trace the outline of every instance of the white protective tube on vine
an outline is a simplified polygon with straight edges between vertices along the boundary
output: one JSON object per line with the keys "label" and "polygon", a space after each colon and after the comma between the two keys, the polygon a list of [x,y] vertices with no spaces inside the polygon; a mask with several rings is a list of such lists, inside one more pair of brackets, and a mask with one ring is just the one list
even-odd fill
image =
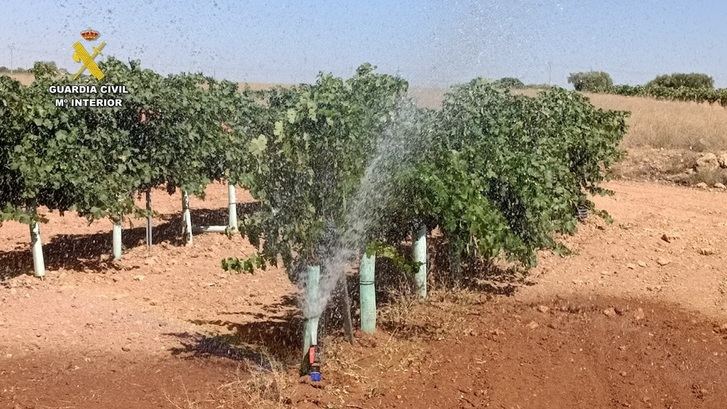
{"label": "white protective tube on vine", "polygon": [[427,298],[427,242],[426,244],[427,229],[425,225],[421,224],[414,233],[413,254],[414,262],[419,263],[419,266],[415,275],[415,285],[417,294],[421,298]]}
{"label": "white protective tube on vine", "polygon": [[183,235],[183,239],[186,245],[191,245],[193,241],[193,237],[191,215],[189,201],[189,195],[187,191],[183,191],[182,194],[183,223],[183,229],[182,233]]}
{"label": "white protective tube on vine", "polygon": [[306,317],[303,338],[303,352],[307,353],[311,345],[317,345],[318,326],[321,312],[317,310],[319,303],[319,287],[321,266],[317,265],[306,267],[306,277],[305,290],[306,300],[305,313]]}
{"label": "white protective tube on vine", "polygon": [[122,225],[120,220],[113,222],[112,242],[113,254],[113,260],[120,260],[122,256]]}
{"label": "white protective tube on vine", "polygon": [[33,221],[29,226],[30,230],[33,263],[34,267],[34,273],[36,277],[45,277],[45,271],[44,258],[39,225],[37,221]]}
{"label": "white protective tube on vine", "polygon": [[237,231],[238,227],[237,209],[236,196],[236,192],[235,187],[233,183],[228,182],[228,226],[231,232]]}
{"label": "white protective tube on vine", "polygon": [[150,189],[146,191],[146,209],[147,213],[146,230],[146,241],[147,247],[151,247],[153,240],[153,233],[152,231],[153,227],[152,214],[151,191]]}

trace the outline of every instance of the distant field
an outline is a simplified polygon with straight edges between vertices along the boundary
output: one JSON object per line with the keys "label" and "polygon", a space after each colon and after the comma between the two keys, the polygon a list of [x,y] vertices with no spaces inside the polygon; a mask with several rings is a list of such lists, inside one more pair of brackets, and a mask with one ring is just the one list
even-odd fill
{"label": "distant field", "polygon": [[700,151],[714,151],[727,149],[727,109],[718,105],[701,104],[691,102],[659,101],[651,98],[635,97],[601,94],[586,94],[596,106],[606,109],[614,109],[630,111],[632,115],[628,121],[630,128],[624,142],[624,146],[631,147],[679,148]]}
{"label": "distant field", "polygon": [[248,88],[254,91],[265,90],[270,89],[277,86],[281,86],[283,87],[290,86],[290,84],[263,83],[252,83],[240,82],[239,85],[240,89]]}
{"label": "distant field", "polygon": [[[33,75],[29,73],[15,73],[9,75],[11,78],[15,79],[25,85],[26,85],[30,84],[33,80]],[[7,73],[0,73],[0,75],[8,75]]]}
{"label": "distant field", "polygon": [[429,108],[438,108],[441,104],[442,100],[445,90],[438,88],[424,88],[412,87],[409,92],[419,106]]}

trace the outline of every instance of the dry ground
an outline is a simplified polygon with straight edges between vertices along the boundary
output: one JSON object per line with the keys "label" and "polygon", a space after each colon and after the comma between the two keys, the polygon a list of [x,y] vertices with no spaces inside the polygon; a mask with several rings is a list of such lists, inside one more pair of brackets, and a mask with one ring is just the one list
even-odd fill
{"label": "dry ground", "polygon": [[[323,388],[297,383],[295,369],[300,333],[294,288],[280,269],[248,275],[229,275],[219,268],[220,258],[252,251],[242,238],[210,234],[197,237],[193,247],[183,247],[177,242],[179,197],[156,193],[154,199],[160,214],[158,237],[163,241],[149,252],[141,245],[142,229],[128,230],[124,262],[116,264],[105,261],[110,225],[105,222],[90,225],[71,215],[53,216],[44,228],[49,271],[46,281],[15,273],[30,269],[26,227],[9,223],[0,228],[0,270],[6,273],[0,289],[0,408],[105,408],[362,407],[479,407],[720,408],[727,397],[727,345],[727,254],[723,244],[727,238],[727,194],[642,182],[611,182],[616,196],[596,200],[616,221],[610,225],[593,218],[566,242],[575,254],[565,257],[542,253],[541,263],[529,277],[479,277],[460,292],[433,291],[430,302],[419,303],[404,299],[383,304],[377,337],[359,337],[355,346],[347,345],[332,325]],[[193,201],[196,220],[224,222],[225,187],[210,186],[207,201]]]}

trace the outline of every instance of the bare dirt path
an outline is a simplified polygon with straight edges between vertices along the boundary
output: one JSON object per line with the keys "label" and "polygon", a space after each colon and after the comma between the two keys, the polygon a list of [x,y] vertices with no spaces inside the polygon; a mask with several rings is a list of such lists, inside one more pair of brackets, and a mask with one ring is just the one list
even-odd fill
{"label": "bare dirt path", "polygon": [[[382,337],[366,346],[332,346],[328,387],[320,390],[299,384],[286,398],[274,399],[287,407],[480,407],[591,407],[720,408],[727,397],[721,385],[727,383],[725,338],[727,318],[727,194],[650,183],[621,181],[608,184],[617,195],[596,201],[616,219],[611,225],[592,217],[567,244],[574,254],[564,257],[545,253],[525,286],[515,283],[515,297],[476,298],[464,305],[444,298],[411,308],[411,320],[420,319],[416,326],[382,320]],[[244,362],[289,361],[298,341],[295,289],[279,268],[250,275],[227,274],[220,269],[221,258],[251,254],[250,245],[240,238],[214,234],[196,236],[192,248],[179,244],[179,197],[157,192],[154,197],[160,242],[150,252],[142,245],[143,231],[139,220],[126,236],[124,261],[114,265],[105,255],[110,247],[110,222],[90,224],[74,216],[52,216],[43,229],[49,271],[45,281],[16,273],[30,269],[27,227],[7,222],[0,230],[0,388],[0,407],[24,408],[247,407],[245,400],[226,399],[219,386],[246,379]],[[194,218],[224,225],[225,186],[210,186],[206,201],[193,200]]]}
{"label": "bare dirt path", "polygon": [[565,257],[543,253],[540,264],[529,278],[538,285],[522,287],[516,296],[522,300],[555,296],[567,297],[573,294],[588,295],[603,295],[668,302],[715,317],[727,318],[727,193],[701,190],[662,184],[620,181],[611,183],[610,187],[617,193],[613,196],[596,198],[597,206],[608,211],[615,221],[611,226],[593,217],[574,237],[567,238],[567,245],[575,254]]}

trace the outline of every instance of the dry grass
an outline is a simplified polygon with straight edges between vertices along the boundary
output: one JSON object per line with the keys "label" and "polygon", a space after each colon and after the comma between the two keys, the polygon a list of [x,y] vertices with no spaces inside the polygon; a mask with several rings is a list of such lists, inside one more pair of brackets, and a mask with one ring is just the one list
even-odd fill
{"label": "dry grass", "polygon": [[[13,73],[8,76],[20,82],[24,85],[27,85],[31,83],[34,79],[33,74],[27,73]],[[9,75],[6,73],[2,73],[4,74],[0,74],[1,75]]]}
{"label": "dry grass", "polygon": [[238,85],[240,89],[249,89],[253,91],[258,91],[271,89],[277,87],[290,87],[290,84],[266,83],[241,82]]}
{"label": "dry grass", "polygon": [[216,400],[217,407],[227,408],[250,407],[265,409],[274,409],[288,407],[291,401],[287,395],[292,385],[292,380],[289,374],[282,365],[276,363],[271,370],[260,367],[250,367],[248,372],[243,374],[236,379],[219,387],[219,395]]}
{"label": "dry grass", "polygon": [[727,149],[727,109],[718,105],[701,104],[688,102],[663,101],[647,98],[600,94],[586,94],[595,106],[606,109],[623,110],[631,112],[631,116],[628,121],[629,129],[623,143],[626,148],[637,147],[673,148],[701,151],[717,151]]}
{"label": "dry grass", "polygon": [[441,340],[453,335],[456,337],[464,334],[467,325],[466,312],[471,311],[473,306],[482,299],[480,294],[464,290],[435,290],[430,292],[427,302],[423,302],[413,295],[399,294],[383,305],[379,305],[377,313],[377,333],[373,335],[359,333],[353,346],[340,337],[327,344],[325,371],[329,373],[335,373],[339,379],[345,379],[348,386],[330,391],[331,395],[338,398],[340,407],[358,407],[345,405],[348,398],[347,388],[361,389],[366,398],[373,399],[386,390],[385,378],[380,375],[384,373],[390,376],[414,373],[420,373],[427,365],[428,356],[422,340]]}
{"label": "dry grass", "polygon": [[199,409],[213,407],[217,409],[257,408],[262,409],[280,409],[289,408],[291,403],[289,395],[294,384],[290,373],[286,370],[285,366],[269,354],[265,354],[263,363],[246,360],[229,382],[219,386],[217,390],[204,396],[189,393],[186,385],[182,384],[182,394],[171,395],[165,391],[162,391],[166,400],[174,409]]}
{"label": "dry grass", "polygon": [[[399,295],[393,298],[390,303],[380,307],[378,311],[379,326],[394,336],[407,340],[430,339],[436,339],[448,333],[457,332],[463,321],[463,314],[469,308],[482,300],[482,294],[468,289],[459,288],[457,289],[443,289],[439,290],[429,289],[427,304],[423,302],[413,295]],[[432,315],[432,308],[438,312]]]}
{"label": "dry grass", "polygon": [[416,101],[417,105],[421,107],[432,108],[436,108],[440,107],[445,91],[444,89],[436,88],[428,88],[412,87],[409,91],[409,95]]}
{"label": "dry grass", "polygon": [[727,173],[722,169],[712,169],[708,170],[698,170],[694,172],[686,173],[672,178],[672,181],[678,183],[686,185],[696,185],[700,183],[706,183],[706,185],[712,187],[719,183],[724,185],[727,184]]}
{"label": "dry grass", "polygon": [[638,180],[667,181],[685,185],[694,185],[703,182],[712,187],[717,183],[727,184],[727,169],[698,169],[696,163],[701,154],[696,152],[684,149],[645,148],[635,147],[629,149],[625,158],[611,169],[611,173],[615,178]]}
{"label": "dry grass", "polygon": [[610,170],[616,178],[658,180],[668,177],[674,176],[682,173],[687,169],[691,169],[695,167],[697,159],[701,154],[692,151],[680,149],[667,149],[645,148],[636,147],[628,149],[626,156]]}

